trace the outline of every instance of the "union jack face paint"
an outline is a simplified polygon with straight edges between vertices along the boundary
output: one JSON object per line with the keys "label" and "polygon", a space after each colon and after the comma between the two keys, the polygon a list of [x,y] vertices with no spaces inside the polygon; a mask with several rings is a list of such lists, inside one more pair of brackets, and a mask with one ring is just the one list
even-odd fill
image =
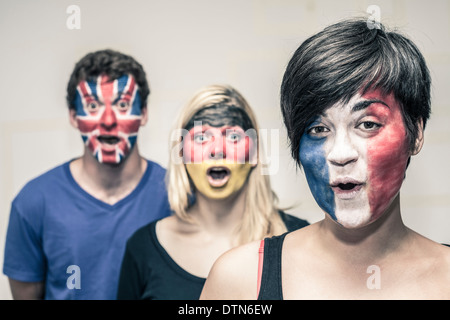
{"label": "union jack face paint", "polygon": [[106,75],[101,75],[94,81],[81,81],[77,87],[77,92],[75,100],[76,110],[76,117],[79,129],[83,140],[86,146],[98,161],[102,163],[120,163],[130,152],[136,143],[137,133],[141,124],[142,117],[141,110],[141,101],[138,87],[132,75],[124,75],[117,79],[111,81]]}
{"label": "union jack face paint", "polygon": [[400,105],[394,98],[393,94],[385,95],[379,90],[374,90],[362,96],[358,94],[350,100],[348,104],[337,104],[327,109],[325,113],[314,120],[308,127],[301,139],[300,144],[299,154],[310,189],[317,203],[333,219],[345,227],[352,228],[360,227],[368,224],[382,216],[399,192],[405,173],[408,159],[410,155],[409,145]]}

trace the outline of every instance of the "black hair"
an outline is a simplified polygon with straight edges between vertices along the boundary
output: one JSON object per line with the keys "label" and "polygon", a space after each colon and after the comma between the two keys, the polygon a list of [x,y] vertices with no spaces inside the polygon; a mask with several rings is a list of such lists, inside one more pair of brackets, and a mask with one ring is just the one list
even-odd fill
{"label": "black hair", "polygon": [[251,128],[253,128],[251,120],[243,109],[236,106],[225,103],[219,103],[219,104],[207,107],[200,110],[196,113],[194,115],[186,125],[185,129],[189,131],[194,126],[196,121],[202,121],[203,124],[209,125],[213,127],[232,126],[236,125],[241,127],[245,131]]}
{"label": "black hair", "polygon": [[286,127],[292,156],[300,167],[299,152],[300,139],[311,121],[331,106],[339,102],[347,103],[358,92],[365,93],[371,89],[379,89],[386,94],[392,93],[401,107],[411,149],[413,149],[418,132],[418,122],[422,119],[424,127],[430,115],[430,92],[431,80],[424,58],[413,42],[399,33],[386,31],[382,24],[377,28],[369,28],[367,19],[358,18],[341,21],[328,27],[304,41],[294,53],[287,66],[283,77],[280,94],[282,115]]}
{"label": "black hair", "polygon": [[142,66],[132,57],[116,51],[108,49],[94,52],[86,54],[81,60],[77,62],[71,75],[67,87],[67,94],[66,99],[70,109],[75,109],[76,107],[74,103],[76,94],[76,88],[80,81],[94,81],[99,75],[106,74],[112,81],[126,74],[130,74],[134,77],[139,89],[140,96],[142,102],[141,107],[146,106],[147,98],[150,93],[150,91],[145,72]]}

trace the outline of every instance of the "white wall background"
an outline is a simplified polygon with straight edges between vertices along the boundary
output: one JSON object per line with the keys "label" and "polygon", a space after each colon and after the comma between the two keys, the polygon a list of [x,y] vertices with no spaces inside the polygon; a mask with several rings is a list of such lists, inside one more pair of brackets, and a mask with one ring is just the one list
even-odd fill
{"label": "white wall background", "polygon": [[[0,265],[3,266],[3,252],[11,200],[28,180],[65,161],[82,155],[82,144],[78,132],[69,125],[65,96],[66,85],[74,64],[88,52],[109,47],[132,55],[146,68],[152,92],[149,101],[150,120],[140,133],[139,146],[143,155],[165,166],[169,156],[168,145],[169,129],[177,111],[198,88],[211,83],[228,83],[240,90],[254,108],[262,129],[280,129],[279,140],[270,142],[280,144],[272,159],[276,173],[270,176],[282,206],[295,206],[289,212],[314,222],[324,217],[311,196],[302,172],[297,170],[289,155],[278,103],[279,88],[284,69],[292,53],[304,39],[339,19],[365,13],[368,6],[374,4],[380,6],[382,22],[392,27],[398,27],[412,38],[422,51],[429,65],[433,80],[432,117],[427,128],[423,151],[412,160],[402,191],[402,207],[405,224],[435,241],[450,243],[450,165],[450,103],[448,97],[450,78],[450,0],[357,1],[303,0],[129,0],[125,1],[99,0],[28,0],[10,1],[0,0],[0,95]],[[66,27],[67,7],[74,4],[81,8],[81,29],[70,30]],[[0,299],[11,299],[7,278],[0,274]]]}

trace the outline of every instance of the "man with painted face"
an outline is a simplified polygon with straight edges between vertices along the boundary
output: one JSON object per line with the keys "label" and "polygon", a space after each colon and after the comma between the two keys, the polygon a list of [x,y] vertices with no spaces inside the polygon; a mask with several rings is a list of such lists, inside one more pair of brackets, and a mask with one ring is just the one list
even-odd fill
{"label": "man with painted face", "polygon": [[308,226],[308,222],[280,211],[276,205],[276,197],[270,186],[269,176],[263,174],[263,153],[256,153],[262,144],[258,140],[258,128],[254,114],[248,103],[236,89],[228,86],[214,85],[202,88],[181,111],[171,142],[171,154],[167,178],[169,199],[174,215],[151,223],[137,231],[128,242],[123,261],[118,293],[118,299],[198,299],[209,270],[218,256],[235,246],[266,237]]}
{"label": "man with painted face", "polygon": [[126,241],[136,230],[154,220],[167,216],[170,212],[164,180],[165,170],[157,164],[140,156],[137,143],[138,129],[147,122],[147,98],[150,92],[145,73],[141,65],[130,56],[111,50],[103,50],[87,54],[77,63],[71,75],[67,89],[67,98],[71,124],[80,131],[85,150],[82,156],[67,162],[32,180],[24,187],[13,201],[5,248],[4,273],[9,277],[12,294],[14,299],[115,299],[120,267]]}
{"label": "man with painted face", "polygon": [[[400,206],[400,190],[411,157],[419,152],[423,143],[423,131],[430,113],[430,76],[424,59],[415,45],[403,35],[380,28],[370,28],[365,19],[350,19],[332,25],[303,42],[293,55],[285,71],[281,88],[281,106],[293,157],[302,168],[314,198],[325,214],[324,219],[303,229],[238,248],[221,257],[211,272],[202,294],[205,299],[412,299],[450,299],[450,248],[428,239],[408,228],[402,222]],[[262,271],[257,274],[257,259],[262,263]],[[258,247],[262,248],[263,254],[258,258]],[[260,293],[255,296],[256,286]],[[257,279],[262,282],[257,286]]]}

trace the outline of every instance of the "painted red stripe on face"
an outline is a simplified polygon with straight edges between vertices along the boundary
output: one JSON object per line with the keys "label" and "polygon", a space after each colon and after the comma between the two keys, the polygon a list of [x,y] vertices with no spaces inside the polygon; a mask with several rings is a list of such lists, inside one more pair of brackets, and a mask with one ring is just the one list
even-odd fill
{"label": "painted red stripe on face", "polygon": [[[406,131],[400,106],[396,101],[392,94],[381,98],[390,108],[376,104],[370,106],[367,111],[374,114],[383,113],[385,117],[383,125],[377,134],[368,139],[367,150],[368,154],[369,190],[369,202],[373,221],[382,215],[391,203],[399,191],[403,181],[409,154],[408,141]],[[382,110],[377,110],[377,108],[382,108]]]}
{"label": "painted red stripe on face", "polygon": [[78,119],[77,121],[78,125],[78,129],[79,129],[81,133],[88,133],[94,131],[98,126],[98,120],[82,119]]}

